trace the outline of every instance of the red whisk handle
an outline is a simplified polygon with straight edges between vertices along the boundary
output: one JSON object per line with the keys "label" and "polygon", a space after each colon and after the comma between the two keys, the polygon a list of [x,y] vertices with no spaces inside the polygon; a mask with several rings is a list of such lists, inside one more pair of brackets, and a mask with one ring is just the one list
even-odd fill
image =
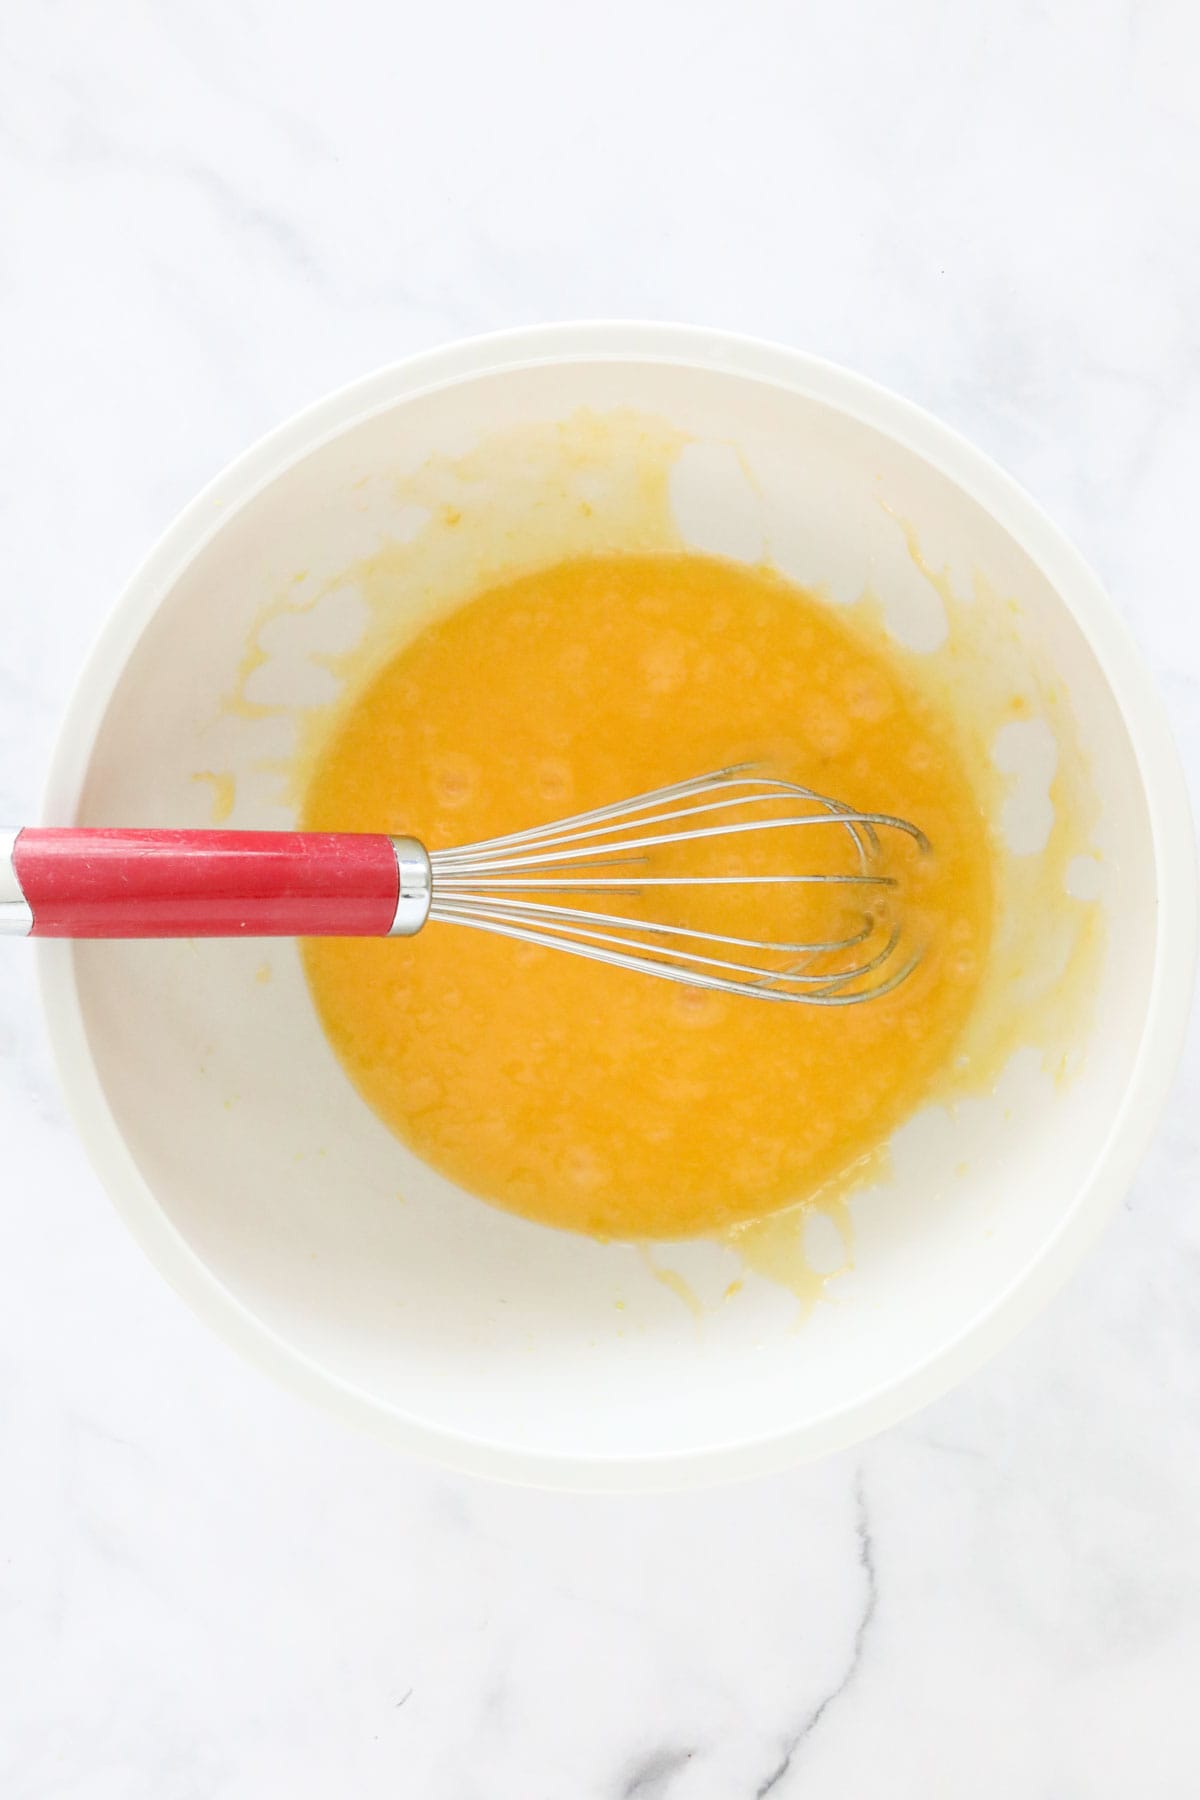
{"label": "red whisk handle", "polygon": [[25,930],[42,937],[111,938],[278,936],[381,936],[418,930],[428,910],[429,865],[423,848],[414,841],[373,834],[225,831],[25,828],[15,835],[0,875],[1,913],[22,912]]}

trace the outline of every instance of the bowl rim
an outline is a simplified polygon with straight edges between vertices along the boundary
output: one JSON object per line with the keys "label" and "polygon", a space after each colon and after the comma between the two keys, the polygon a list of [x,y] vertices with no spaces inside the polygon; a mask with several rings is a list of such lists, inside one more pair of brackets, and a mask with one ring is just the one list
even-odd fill
{"label": "bowl rim", "polygon": [[289,1388],[420,1456],[463,1473],[558,1489],[629,1491],[691,1487],[762,1474],[851,1445],[910,1415],[971,1374],[1044,1307],[1085,1253],[1128,1186],[1164,1108],[1182,1050],[1190,1011],[1197,930],[1197,861],[1185,777],[1164,709],[1132,637],[1087,563],[1025,490],[984,453],[910,400],[820,357],[739,334],[682,324],[602,320],[532,326],[474,337],[404,359],[341,387],[269,432],[224,468],[174,519],[133,575],[109,614],[85,662],[62,720],[43,800],[43,820],[61,825],[74,819],[99,728],[125,664],[168,591],[231,516],[291,466],[352,426],[425,392],[535,365],[617,360],[688,366],[749,378],[813,398],[888,435],[956,483],[1007,531],[1055,588],[1097,658],[1129,733],[1148,806],[1159,918],[1145,1022],[1129,1083],[1065,1215],[1019,1274],[951,1341],[849,1405],[770,1435],[674,1452],[604,1456],[536,1452],[462,1433],[386,1403],[327,1370],[256,1316],[202,1261],[159,1205],[136,1164],[109,1107],[83,1024],[71,944],[38,939],[36,957],[42,1005],[68,1112],[120,1216],[149,1258],[198,1316],[242,1356]]}

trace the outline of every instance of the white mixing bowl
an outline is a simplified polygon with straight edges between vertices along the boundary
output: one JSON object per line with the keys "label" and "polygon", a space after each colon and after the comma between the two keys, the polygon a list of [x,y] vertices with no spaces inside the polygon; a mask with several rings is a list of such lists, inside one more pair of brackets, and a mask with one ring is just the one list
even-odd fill
{"label": "white mixing bowl", "polygon": [[[788,351],[693,328],[604,323],[522,331],[456,346],[380,372],[317,405],[246,453],[181,515],[127,589],[88,664],[62,730],[46,803],[47,822],[204,823],[215,718],[256,614],[295,570],[342,568],[404,523],[362,500],[363,480],[517,422],[630,405],[744,455],[767,498],[783,496],[816,578],[848,593],[913,582],[902,531],[863,528],[883,493],[897,498],[923,543],[980,570],[997,593],[1011,596],[1070,698],[1106,811],[1108,947],[1079,1072],[1070,1083],[1033,1085],[990,1123],[963,1176],[963,1119],[906,1157],[860,1230],[853,1272],[798,1331],[791,1296],[763,1281],[697,1320],[632,1246],[602,1245],[531,1225],[474,1201],[422,1167],[393,1140],[351,1089],[318,1030],[292,944],[41,944],[44,1001],[67,1099],[96,1166],[131,1229],[178,1292],[230,1343],[291,1386],[415,1451],[465,1470],[568,1487],[683,1486],[772,1468],[860,1440],[933,1398],[1003,1344],[1055,1292],[1129,1182],[1166,1096],[1185,1025],[1195,940],[1195,874],[1185,787],[1163,715],[1134,648],[1091,573],[1029,499],[989,461],[918,409],[853,375]],[[656,1251],[706,1293],[730,1276],[716,1249]],[[233,826],[284,824],[244,768]],[[701,540],[723,505],[719,458],[699,517]]]}

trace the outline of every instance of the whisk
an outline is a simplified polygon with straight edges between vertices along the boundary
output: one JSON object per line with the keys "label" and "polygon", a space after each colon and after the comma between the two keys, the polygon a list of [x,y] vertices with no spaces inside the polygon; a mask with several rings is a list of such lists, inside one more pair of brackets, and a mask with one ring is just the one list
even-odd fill
{"label": "whisk", "polygon": [[[917,967],[923,946],[910,940],[898,898],[898,879],[883,857],[882,834],[901,834],[922,854],[931,848],[922,830],[900,817],[855,808],[749,765],[739,764],[564,819],[458,848],[429,852],[416,838],[378,834],[35,828],[0,834],[0,932],[71,938],[330,936],[413,936],[430,920],[465,926],[691,986],[768,1000],[829,1006],[858,1004],[894,990]],[[738,935],[704,925],[704,898],[723,888],[742,888],[772,915],[767,935]],[[823,840],[821,856],[804,855],[816,832]],[[767,843],[774,854],[763,870],[757,864]]]}

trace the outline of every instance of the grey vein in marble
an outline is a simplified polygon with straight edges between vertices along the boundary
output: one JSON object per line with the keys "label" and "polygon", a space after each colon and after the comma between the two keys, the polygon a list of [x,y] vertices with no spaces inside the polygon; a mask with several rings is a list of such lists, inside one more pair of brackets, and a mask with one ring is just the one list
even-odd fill
{"label": "grey vein in marble", "polygon": [[858,1567],[862,1570],[863,1590],[861,1609],[856,1624],[847,1663],[837,1680],[789,1737],[780,1761],[755,1789],[754,1800],[760,1800],[778,1788],[795,1767],[802,1748],[835,1704],[846,1694],[860,1669],[866,1638],[877,1608],[878,1594],[874,1551],[866,1502],[861,1466],[856,1472],[854,1484],[855,1522]]}

